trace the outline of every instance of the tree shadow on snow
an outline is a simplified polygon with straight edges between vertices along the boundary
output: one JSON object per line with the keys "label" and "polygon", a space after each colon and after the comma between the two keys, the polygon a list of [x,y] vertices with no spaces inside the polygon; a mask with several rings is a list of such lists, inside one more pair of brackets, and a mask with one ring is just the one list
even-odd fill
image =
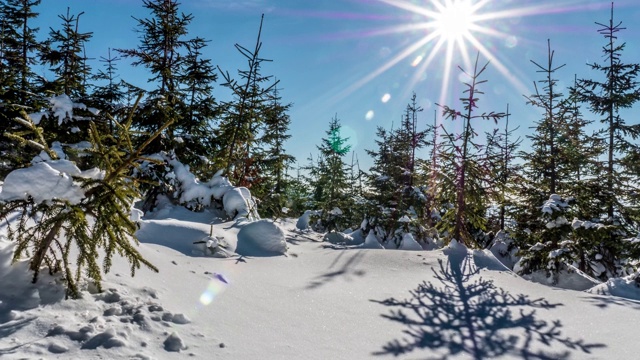
{"label": "tree shadow on snow", "polygon": [[288,233],[290,234],[286,236],[286,242],[291,244],[294,245],[298,245],[303,242],[320,242],[320,240],[316,239],[313,238],[308,236],[303,233]]}
{"label": "tree shadow on snow", "polygon": [[365,275],[365,271],[360,269],[356,269],[356,267],[366,252],[361,251],[357,251],[346,260],[339,269],[334,269],[342,257],[347,252],[341,252],[331,264],[327,272],[314,278],[307,287],[307,289],[315,289],[327,284],[337,278],[342,277],[347,280],[351,280],[353,276],[361,277]]}
{"label": "tree shadow on snow", "polygon": [[586,296],[582,297],[583,300],[603,309],[616,306],[627,308],[631,308],[636,310],[640,310],[640,301],[636,300],[628,299],[612,295],[601,294],[595,295],[591,296]]}
{"label": "tree shadow on snow", "polygon": [[572,352],[590,353],[592,349],[606,347],[602,344],[588,344],[581,340],[574,340],[561,334],[562,323],[558,320],[551,323],[536,317],[536,309],[553,309],[563,304],[552,304],[543,299],[530,299],[527,295],[521,294],[515,296],[482,278],[472,279],[479,272],[468,256],[458,259],[451,257],[445,266],[441,259],[439,271],[433,269],[436,279],[443,285],[439,287],[425,281],[412,291],[410,299],[400,300],[392,298],[383,301],[370,300],[396,309],[382,317],[405,325],[404,338],[391,341],[374,355],[399,355],[422,349],[431,351],[429,359],[447,359],[451,356],[468,354],[474,360],[498,358],[505,355],[527,359],[568,359]]}

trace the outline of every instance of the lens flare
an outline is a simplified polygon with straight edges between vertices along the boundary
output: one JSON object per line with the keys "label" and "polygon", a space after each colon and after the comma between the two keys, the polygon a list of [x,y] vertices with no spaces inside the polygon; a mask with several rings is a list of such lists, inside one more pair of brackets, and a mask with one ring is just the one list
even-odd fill
{"label": "lens flare", "polygon": [[[515,75],[513,69],[519,67],[497,50],[507,51],[517,48],[522,41],[522,32],[514,35],[515,25],[526,17],[591,10],[588,5],[580,4],[575,0],[562,0],[534,5],[528,2],[481,0],[371,0],[402,11],[397,15],[398,25],[359,31],[353,37],[382,37],[397,35],[412,38],[404,46],[393,50],[380,65],[341,89],[333,96],[335,100],[342,99],[388,71],[404,64],[410,65],[413,69],[408,81],[404,82],[402,91],[408,93],[414,90],[429,68],[430,74],[438,74],[438,78],[441,83],[439,102],[444,104],[450,88],[449,83],[459,66],[467,69],[471,67],[471,60],[478,53],[496,69],[511,86],[520,93],[528,93],[530,89],[522,77]],[[407,94],[400,93],[395,96],[402,97]]]}
{"label": "lens flare", "polygon": [[369,110],[365,115],[365,119],[368,121],[374,120],[373,119],[375,116],[375,112],[373,110]]}
{"label": "lens flare", "polygon": [[229,286],[229,280],[225,277],[218,276],[218,274],[214,274],[213,278],[212,278],[204,292],[200,295],[199,301],[203,306],[207,306],[211,304],[215,299],[218,296]]}

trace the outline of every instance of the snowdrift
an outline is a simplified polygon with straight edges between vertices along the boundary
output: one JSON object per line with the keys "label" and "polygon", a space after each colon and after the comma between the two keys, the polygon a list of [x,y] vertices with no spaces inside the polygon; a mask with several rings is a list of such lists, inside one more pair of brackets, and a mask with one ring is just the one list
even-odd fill
{"label": "snowdrift", "polygon": [[[63,301],[56,278],[45,278],[33,286],[25,262],[9,266],[11,245],[0,240],[0,355],[3,359],[40,358],[52,359],[83,358],[178,359],[202,358],[233,359],[388,359],[430,358],[463,359],[634,359],[640,351],[640,344],[635,341],[635,325],[640,319],[640,302],[602,294],[557,289],[523,280],[503,265],[490,251],[470,250],[455,242],[442,251],[383,251],[352,247],[339,249],[328,247],[321,234],[296,229],[295,220],[275,223],[267,220],[215,223],[215,214],[192,213],[166,208],[141,222],[140,251],[161,270],[159,274],[143,269],[131,279],[127,262],[115,257],[112,272],[105,277],[104,292],[98,294],[92,284],[83,284],[83,299]],[[213,237],[225,239],[235,251],[250,243],[249,251],[261,254],[287,246],[287,256],[237,256],[217,258],[192,253],[204,245],[192,245],[191,240],[208,236],[213,221]]]}

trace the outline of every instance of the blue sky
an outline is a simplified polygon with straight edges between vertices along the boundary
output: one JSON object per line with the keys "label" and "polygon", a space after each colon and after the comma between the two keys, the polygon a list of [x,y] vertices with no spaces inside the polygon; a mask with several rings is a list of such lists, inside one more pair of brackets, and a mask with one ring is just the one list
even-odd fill
{"label": "blue sky", "polygon": [[[417,94],[419,103],[425,110],[419,117],[419,126],[433,123],[437,102],[457,107],[463,86],[458,66],[466,67],[464,53],[473,59],[481,46],[481,62],[492,60],[483,78],[489,81],[481,87],[485,94],[479,101],[480,111],[504,111],[509,103],[512,115],[509,123],[521,126],[520,135],[528,134],[534,121],[540,119],[540,112],[527,105],[524,96],[533,93],[533,82],[540,77],[531,61],[546,62],[547,39],[551,39],[556,65],[567,64],[557,74],[561,86],[571,86],[575,73],[580,78],[600,75],[590,73],[587,63],[601,61],[604,38],[597,33],[598,26],[594,22],[608,23],[611,2],[598,0],[571,1],[553,0],[461,0],[476,6],[474,25],[469,31],[477,43],[465,39],[466,51],[453,46],[451,56],[447,56],[446,43],[436,52],[438,40],[429,11],[440,13],[436,5],[456,0],[184,0],[180,9],[195,16],[190,28],[190,37],[200,36],[211,41],[206,54],[214,63],[233,74],[246,61],[234,48],[235,42],[250,48],[254,45],[261,14],[265,14],[262,56],[274,62],[264,64],[262,73],[277,77],[281,82],[283,101],[294,103],[290,113],[292,120],[289,150],[302,165],[325,134],[329,120],[337,113],[364,168],[370,166],[363,149],[373,147],[376,125],[388,128],[398,123],[413,91]],[[70,7],[71,13],[85,12],[80,19],[80,31],[91,31],[95,35],[87,48],[88,56],[95,59],[107,56],[107,48],[133,48],[139,44],[133,17],[145,18],[148,14],[141,0],[44,0],[37,9],[41,14],[38,23],[41,37],[46,35],[50,27],[59,28],[57,16]],[[615,4],[615,19],[628,28],[620,33],[620,40],[628,42],[622,61],[640,63],[640,39],[632,35],[640,33],[640,3],[636,0],[618,0]],[[131,68],[123,61],[119,64],[121,77],[144,88],[147,76],[142,68]],[[222,100],[228,97],[228,91],[217,84],[214,95]],[[477,125],[478,132],[491,131],[494,123],[487,122]],[[638,116],[637,108],[626,116],[629,121]],[[94,69],[100,66],[96,59],[92,64]],[[448,120],[447,127],[456,127]],[[431,35],[432,41],[423,41]]]}

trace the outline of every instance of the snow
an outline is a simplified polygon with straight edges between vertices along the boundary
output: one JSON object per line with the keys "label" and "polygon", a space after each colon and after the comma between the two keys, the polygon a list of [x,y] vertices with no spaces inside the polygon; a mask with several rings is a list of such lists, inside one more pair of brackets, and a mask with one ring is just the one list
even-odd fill
{"label": "snow", "polygon": [[[127,262],[115,257],[112,273],[106,275],[103,294],[85,283],[82,299],[67,301],[57,280],[45,274],[37,284],[31,284],[26,262],[9,265],[13,245],[0,239],[0,353],[3,359],[37,358],[56,359],[81,358],[178,359],[201,358],[232,359],[365,359],[373,358],[520,359],[634,359],[640,350],[640,344],[635,341],[636,324],[640,321],[640,302],[606,294],[633,288],[632,282],[611,281],[606,291],[601,285],[586,292],[558,289],[526,281],[504,267],[489,251],[471,250],[454,241],[443,251],[374,251],[358,248],[336,250],[322,245],[320,233],[301,233],[295,229],[296,220],[274,223],[269,221],[213,223],[213,235],[224,237],[230,244],[243,242],[249,232],[255,241],[271,238],[290,239],[287,257],[235,257],[223,259],[184,253],[180,249],[194,239],[208,236],[215,213],[192,213],[175,207],[142,222],[140,251],[161,270],[159,274],[143,269],[131,279]],[[472,346],[468,325],[461,316],[473,326],[477,346]],[[371,232],[368,241],[378,241]]]}
{"label": "snow", "polygon": [[411,233],[405,233],[403,236],[402,241],[399,248],[400,250],[404,250],[419,251],[423,250],[422,246],[415,240]]}
{"label": "snow", "polygon": [[560,195],[556,194],[552,194],[547,201],[543,204],[542,208],[542,212],[551,215],[553,212],[565,210],[569,206],[568,202],[563,200]]}
{"label": "snow", "polygon": [[[27,200],[30,196],[37,204],[56,199],[66,201],[72,204],[78,204],[84,197],[84,190],[77,184],[76,184],[68,173],[62,172],[52,167],[50,162],[42,162],[32,165],[31,167],[15,170],[8,174],[4,182],[0,196],[0,201],[23,200]],[[53,163],[54,166],[67,167],[67,163]]]}
{"label": "snow", "polygon": [[314,212],[310,210],[306,210],[303,214],[303,215],[299,217],[296,224],[296,228],[300,230],[305,230],[309,228],[310,218],[310,217],[313,213]]}
{"label": "snow", "polygon": [[513,241],[508,234],[504,231],[499,231],[496,235],[490,250],[494,256],[496,258],[508,268],[513,269],[518,259],[516,255],[518,248],[512,245]]}
{"label": "snow", "polygon": [[237,245],[236,252],[241,255],[246,256],[265,256],[282,255],[286,253],[287,247],[284,233],[277,224],[270,220],[265,219],[245,224],[240,229],[237,236]]}
{"label": "snow", "polygon": [[588,221],[582,221],[575,218],[574,219],[571,224],[572,228],[574,229],[578,229],[582,227],[586,229],[590,229],[595,227],[597,229],[604,227],[604,225],[599,223],[595,223]]}
{"label": "snow", "polygon": [[173,175],[177,183],[178,190],[176,196],[178,197],[181,204],[189,204],[196,203],[206,207],[211,206],[213,199],[222,200],[223,206],[228,215],[232,218],[239,218],[244,217],[250,219],[259,219],[255,201],[247,188],[241,187],[234,187],[227,178],[222,176],[222,171],[218,171],[209,181],[204,183],[199,181],[194,174],[190,172],[189,167],[181,163],[178,159],[169,155],[159,154],[154,157],[167,162],[173,170]]}
{"label": "snow", "polygon": [[255,204],[248,189],[243,187],[238,188],[232,188],[226,191],[222,197],[224,209],[231,218],[238,218],[242,217],[253,218],[258,218],[257,214],[255,210]]}
{"label": "snow", "polygon": [[610,279],[604,283],[600,284],[589,289],[588,292],[593,294],[613,296],[636,300],[640,301],[640,287],[637,281],[638,274],[633,274],[626,277],[620,278],[614,278]]}
{"label": "snow", "polygon": [[363,244],[362,244],[358,247],[365,249],[384,249],[384,248],[377,238],[375,234],[374,230],[370,230]]}
{"label": "snow", "polygon": [[[58,119],[58,125],[60,125],[68,119],[73,118],[73,108],[81,109],[85,109],[96,115],[98,114],[98,110],[91,108],[87,108],[86,105],[79,103],[74,103],[67,95],[64,94],[55,96],[47,99],[51,106],[50,110],[54,117]],[[50,114],[46,112],[40,112],[28,114],[29,117],[36,125],[39,124],[43,117]]]}

